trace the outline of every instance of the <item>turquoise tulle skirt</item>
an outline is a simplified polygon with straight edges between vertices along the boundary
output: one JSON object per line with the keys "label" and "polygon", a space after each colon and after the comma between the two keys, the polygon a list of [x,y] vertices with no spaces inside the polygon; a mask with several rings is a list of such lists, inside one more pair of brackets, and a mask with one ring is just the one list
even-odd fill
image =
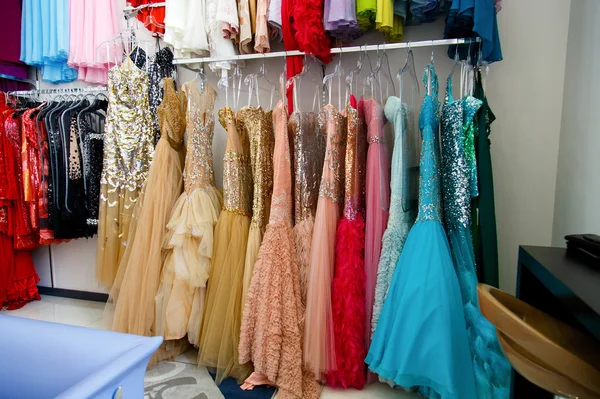
{"label": "turquoise tulle skirt", "polygon": [[409,234],[395,272],[366,360],[371,370],[405,388],[416,388],[423,395],[429,398],[458,399],[476,399],[476,392],[473,365],[471,360],[461,294],[446,234],[439,221],[428,220],[415,223]]}

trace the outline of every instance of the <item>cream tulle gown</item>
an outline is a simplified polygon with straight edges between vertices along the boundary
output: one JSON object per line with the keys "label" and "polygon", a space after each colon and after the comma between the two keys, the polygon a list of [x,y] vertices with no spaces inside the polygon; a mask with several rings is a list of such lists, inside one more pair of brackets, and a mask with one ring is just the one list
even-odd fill
{"label": "cream tulle gown", "polygon": [[266,226],[268,221],[273,187],[273,154],[274,146],[273,111],[265,111],[260,107],[247,106],[238,111],[238,122],[246,131],[250,140],[250,148],[252,171],[254,185],[252,215],[245,260],[243,292],[242,300],[245,301],[253,271],[262,241]]}
{"label": "cream tulle gown", "polygon": [[207,280],[209,276],[213,245],[213,234],[223,202],[222,194],[215,186],[212,146],[214,131],[214,103],[217,92],[208,85],[201,95],[193,80],[182,85],[182,91],[187,99],[186,125],[187,129],[187,149],[184,174],[184,191],[176,202],[168,224],[164,245],[166,257],[162,273],[159,289],[156,295],[156,334],[161,335],[167,340],[181,339],[187,334],[190,343],[197,346],[199,342]]}
{"label": "cream tulle gown", "polygon": [[[166,232],[166,226],[175,203],[182,191],[183,182],[182,175],[184,156],[183,136],[185,130],[184,103],[175,90],[173,80],[167,77],[164,81],[164,98],[158,109],[159,123],[161,134],[147,180],[135,208],[129,234],[130,240],[120,265],[109,299],[107,310],[115,306],[113,318],[112,329],[120,332],[148,336],[156,335],[155,320],[155,296],[158,288],[163,262],[162,246]],[[158,360],[166,356],[157,355]]]}
{"label": "cream tulle gown", "polygon": [[236,129],[236,120],[230,107],[219,109],[219,121],[227,131],[228,135],[224,161],[224,206],[215,228],[213,252],[210,276],[208,283],[199,346],[198,364],[207,366],[211,371],[216,372],[216,383],[220,384],[225,377],[232,376],[240,383],[252,372],[251,366],[239,364],[238,356],[242,311],[242,294],[245,257],[251,218],[252,198],[252,174],[251,170],[249,142],[245,129]]}

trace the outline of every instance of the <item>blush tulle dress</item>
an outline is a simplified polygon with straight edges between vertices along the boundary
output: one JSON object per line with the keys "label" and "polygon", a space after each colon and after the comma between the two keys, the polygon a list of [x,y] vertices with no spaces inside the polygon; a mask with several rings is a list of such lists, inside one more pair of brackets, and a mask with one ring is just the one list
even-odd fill
{"label": "blush tulle dress", "polygon": [[437,97],[437,80],[432,63],[426,67],[424,79],[427,87],[427,75],[431,76],[431,93],[424,98],[419,121],[423,140],[420,164],[419,214],[408,236],[394,275],[366,360],[372,371],[404,388],[416,388],[424,397],[448,399],[476,399],[475,382],[469,347],[459,283],[455,273],[449,245],[442,223],[441,195],[438,142],[439,104]]}
{"label": "blush tulle dress", "polygon": [[470,127],[482,101],[469,95],[457,101],[452,96],[452,81],[449,76],[447,85],[445,101],[442,113],[442,174],[444,185],[444,205],[447,233],[461,290],[470,347],[478,398],[506,399],[511,395],[508,388],[510,381],[510,365],[503,354],[498,342],[495,327],[480,313],[476,288],[477,280],[471,228],[471,206],[472,188],[476,183],[471,174],[472,169],[467,159],[469,153],[474,155],[475,150],[472,138],[473,131]]}
{"label": "blush tulle dress", "polygon": [[346,110],[348,124],[345,160],[345,197],[343,216],[337,226],[335,250],[335,266],[332,287],[332,307],[335,338],[336,369],[328,372],[326,378],[328,385],[336,387],[362,389],[365,384],[366,371],[364,361],[366,351],[364,329],[365,305],[365,271],[364,264],[365,206],[364,199],[365,165],[367,145],[365,126],[358,114],[355,97],[351,95]]}
{"label": "blush tulle dress", "polygon": [[335,260],[335,240],[337,225],[342,215],[344,192],[343,182],[346,132],[346,118],[332,104],[325,105],[319,115],[319,123],[321,130],[327,134],[327,144],[313,233],[310,260],[310,267],[308,273],[306,317],[304,351],[304,360],[307,367],[320,379],[326,371],[336,370],[334,330],[331,303],[331,289]]}

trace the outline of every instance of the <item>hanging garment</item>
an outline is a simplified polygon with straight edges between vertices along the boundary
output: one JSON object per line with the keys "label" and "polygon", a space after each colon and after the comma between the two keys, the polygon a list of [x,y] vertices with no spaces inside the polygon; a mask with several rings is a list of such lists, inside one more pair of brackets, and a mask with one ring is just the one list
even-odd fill
{"label": "hanging garment", "polygon": [[333,58],[330,51],[331,43],[330,39],[327,35],[323,23],[323,0],[295,0],[291,13],[293,20],[294,35],[300,51],[316,56],[324,63],[329,63]]}
{"label": "hanging garment", "polygon": [[424,22],[433,22],[440,15],[443,10],[445,0],[409,0],[409,12],[407,20],[407,25],[418,25]]}
{"label": "hanging garment", "polygon": [[396,42],[402,41],[403,35],[403,24],[404,22],[401,17],[395,14],[394,4],[393,0],[377,0],[375,16],[375,26],[378,31],[383,32],[387,41]]}
{"label": "hanging garment", "polygon": [[[20,61],[21,47],[22,0],[7,0],[2,3],[3,19],[2,33],[3,35],[0,45],[0,75],[4,75],[26,80],[28,76],[27,66]],[[30,85],[18,82],[6,79],[1,79],[0,90],[5,91],[28,90]],[[24,88],[10,88],[1,86],[18,85],[24,85]]]}
{"label": "hanging garment", "polygon": [[323,164],[325,156],[326,138],[319,128],[316,114],[312,112],[300,112],[297,108],[289,118],[288,127],[293,143],[294,154],[293,158],[294,166],[294,200],[295,224],[293,229],[295,244],[295,250],[299,272],[302,304],[306,308],[307,285],[314,221],[318,202],[320,181],[323,171]]}
{"label": "hanging garment", "polygon": [[357,21],[360,27],[363,31],[367,31],[371,29],[374,25],[375,17],[377,10],[377,0],[356,0],[356,7]]}
{"label": "hanging garment", "polygon": [[389,96],[385,106],[385,114],[388,120],[394,125],[394,146],[392,154],[391,173],[391,195],[388,224],[382,239],[382,248],[378,267],[371,327],[371,338],[375,331],[383,305],[407,236],[416,218],[416,209],[404,206],[403,195],[407,182],[405,178],[405,170],[408,164],[406,153],[406,139],[414,128],[412,123],[413,119],[406,104],[401,104],[399,97]]}
{"label": "hanging garment", "polygon": [[[40,177],[40,184],[38,187],[38,212],[39,226],[40,244],[45,245],[51,245],[54,241],[54,234],[51,222],[52,218],[51,214],[52,206],[52,180],[48,134],[44,120],[44,116],[52,105],[49,103],[42,107],[35,117],[36,129],[39,136],[39,143],[40,149],[39,153]],[[97,161],[101,166],[102,160],[102,154]],[[99,201],[99,192],[97,198]]]}
{"label": "hanging garment", "polygon": [[199,346],[198,363],[208,367],[216,372],[215,380],[218,385],[228,376],[234,377],[240,385],[253,369],[249,365],[240,365],[238,350],[242,313],[242,296],[244,272],[244,263],[251,220],[252,202],[252,176],[249,139],[245,129],[236,129],[238,123],[230,107],[219,109],[219,121],[228,134],[228,138],[224,158],[223,186],[224,190],[224,204],[215,229],[211,273],[207,289]]}
{"label": "hanging garment", "polygon": [[163,249],[166,253],[160,285],[156,295],[156,334],[161,335],[167,340],[181,339],[187,334],[190,343],[197,346],[199,342],[207,281],[209,276],[214,241],[213,233],[223,202],[222,194],[215,186],[212,145],[214,130],[214,106],[216,91],[208,85],[202,93],[197,90],[195,81],[189,81],[181,87],[187,99],[186,123],[188,139],[184,173],[184,191],[175,204],[168,223]]}
{"label": "hanging garment", "polygon": [[243,306],[252,277],[254,265],[256,261],[263,236],[269,217],[273,187],[273,151],[274,147],[273,118],[273,111],[265,111],[260,107],[247,106],[238,111],[238,129],[244,129],[250,141],[250,155],[253,179],[253,195],[252,218],[249,233],[245,259],[242,302]]}
{"label": "hanging garment", "polygon": [[[254,48],[255,51],[261,53],[270,51],[269,18],[269,7],[271,3],[274,6],[273,2],[269,2],[269,0],[251,0],[250,2],[251,6],[254,2],[256,8],[254,12],[256,19],[252,19],[253,33],[255,32],[254,41],[255,41]],[[281,3],[280,2],[276,5],[279,6],[279,13],[280,14]],[[282,16],[279,15],[279,21]],[[281,28],[279,24],[279,33]],[[252,15],[252,8],[251,13]]]}
{"label": "hanging garment", "polygon": [[470,208],[471,201],[470,188],[470,170],[467,160],[467,141],[465,136],[470,134],[464,127],[466,121],[468,125],[473,119],[482,102],[469,95],[459,101],[452,98],[452,81],[450,76],[447,82],[446,96],[441,119],[443,198],[447,234],[461,291],[467,328],[478,398],[509,398],[510,365],[503,354],[497,339],[495,327],[480,313],[476,288],[477,282],[473,245],[472,247]]}
{"label": "hanging garment", "polygon": [[[151,7],[141,8],[136,16],[138,20],[142,22],[149,31],[159,33],[165,33],[165,29],[164,24],[166,23],[165,16],[168,7],[162,6],[153,6]],[[139,7],[145,5],[162,2],[164,0],[128,0],[132,7]],[[171,6],[171,2],[168,2],[168,6]]]}
{"label": "hanging garment", "polygon": [[164,41],[173,46],[177,58],[193,58],[197,56],[206,56],[209,51],[206,22],[206,0],[170,0],[166,2],[165,30]]}
{"label": "hanging garment", "polygon": [[[211,57],[230,57],[235,56],[235,53],[232,41],[224,37],[222,27],[222,23],[217,17],[222,3],[226,1],[227,7],[231,6],[231,0],[206,0],[207,28],[207,33],[210,53]],[[227,62],[218,62],[210,63],[209,66],[213,71],[217,69],[230,69],[230,62],[226,61]]]}
{"label": "hanging garment", "polygon": [[320,386],[311,374],[304,369],[302,359],[302,345],[304,309],[301,302],[299,278],[292,227],[292,169],[288,135],[287,111],[281,100],[273,112],[276,129],[275,145],[273,157],[274,171],[274,183],[270,217],[254,270],[243,314],[239,349],[240,363],[252,362],[255,370],[242,387],[250,387],[264,383],[278,387],[280,398],[319,398]]}
{"label": "hanging garment", "polygon": [[424,82],[427,87],[427,75],[431,76],[431,94],[426,94],[421,108],[420,125],[423,142],[420,169],[421,173],[418,217],[408,236],[394,275],[366,360],[370,369],[386,379],[405,388],[417,387],[421,395],[430,398],[456,399],[477,398],[460,291],[446,234],[441,223],[442,217],[438,143],[439,110],[437,78],[432,63],[426,67]]}
{"label": "hanging garment", "polygon": [[122,64],[109,70],[109,82],[108,91],[109,103],[107,113],[104,138],[104,151],[98,224],[98,235],[96,260],[97,280],[106,287],[112,287],[120,261],[129,242],[129,227],[134,206],[137,201],[142,186],[146,181],[154,153],[152,120],[148,100],[148,74],[134,65],[129,57]]}
{"label": "hanging garment", "polygon": [[364,191],[365,178],[364,167],[366,160],[367,149],[366,128],[359,117],[356,107],[356,99],[351,95],[346,108],[347,120],[347,136],[345,160],[345,193],[343,217],[337,225],[335,252],[335,270],[332,285],[332,307],[335,342],[336,369],[328,371],[326,378],[328,385],[336,387],[362,389],[366,381],[366,373],[364,361],[366,351],[364,329],[365,307],[365,266],[364,262],[365,228],[364,218],[365,214]]}
{"label": "hanging garment", "polygon": [[[157,146],[147,179],[135,205],[129,232],[129,241],[120,264],[109,298],[108,310],[114,305],[114,314],[112,322],[112,330],[120,332],[148,336],[156,335],[155,304],[155,296],[157,292],[163,264],[162,246],[166,232],[166,226],[176,201],[182,191],[183,182],[182,177],[184,157],[183,137],[185,130],[185,114],[182,98],[175,90],[173,79],[169,78],[164,81],[165,96],[158,110],[162,136]],[[168,357],[164,352],[165,345],[153,356],[157,360]],[[177,349],[171,348],[177,356]]]}
{"label": "hanging garment", "polygon": [[476,119],[477,137],[476,150],[479,179],[479,197],[474,199],[472,214],[474,234],[475,252],[479,269],[479,281],[495,287],[499,287],[497,236],[494,197],[494,190],[490,144],[491,123],[495,120],[495,116],[489,106],[483,89],[481,73],[477,72],[475,91],[475,97],[482,101],[482,105],[478,111]]}
{"label": "hanging garment", "polygon": [[219,33],[223,38],[230,39],[239,33],[240,25],[237,2],[236,0],[218,0],[216,12],[216,20],[218,21],[220,29]]}
{"label": "hanging garment", "polygon": [[310,266],[308,273],[304,355],[305,364],[319,379],[323,373],[336,369],[335,344],[331,300],[331,287],[335,262],[335,238],[337,226],[343,211],[344,188],[343,183],[345,148],[347,125],[346,118],[332,104],[324,106],[319,116],[319,126],[322,134],[327,134],[327,145],[320,187],[311,247]]}
{"label": "hanging garment", "polygon": [[[284,41],[283,40],[282,23],[282,10],[283,0],[270,0],[268,10],[268,22],[271,32],[271,38],[280,42]],[[258,19],[257,22],[257,36],[259,32],[258,29]]]}
{"label": "hanging garment", "polygon": [[368,351],[371,340],[371,331],[372,313],[375,300],[375,294],[382,244],[383,235],[388,225],[390,202],[390,158],[384,135],[384,126],[387,122],[382,107],[374,98],[360,101],[359,106],[363,108],[367,127],[369,148],[368,148],[366,168],[366,207],[365,240],[366,306],[364,322],[364,342]]}
{"label": "hanging garment", "polygon": [[356,0],[324,0],[324,22],[325,30],[332,36],[347,41],[353,41],[359,38],[364,32],[360,30],[356,17]]}
{"label": "hanging garment", "polygon": [[[165,47],[158,51],[151,59],[147,69],[149,80],[149,85],[148,90],[150,111],[153,117],[154,131],[155,137],[153,138],[157,144],[161,136],[161,132],[159,126],[158,115],[157,110],[163,98],[164,93],[162,81],[166,78],[173,78],[176,74],[176,67],[173,63],[174,55],[169,47]],[[145,61],[147,57],[141,56],[136,58]],[[139,47],[135,49],[142,51]]]}
{"label": "hanging garment", "polygon": [[253,46],[251,42],[253,38],[250,17],[249,0],[237,0],[238,13],[239,21],[239,30],[238,34],[233,37],[234,41],[238,44],[240,54],[246,54],[253,53]]}

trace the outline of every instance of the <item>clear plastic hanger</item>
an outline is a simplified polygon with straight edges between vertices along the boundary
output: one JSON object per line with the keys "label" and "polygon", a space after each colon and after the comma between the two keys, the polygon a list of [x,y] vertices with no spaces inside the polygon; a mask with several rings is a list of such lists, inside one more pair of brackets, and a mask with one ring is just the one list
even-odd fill
{"label": "clear plastic hanger", "polygon": [[[228,71],[229,73],[228,69],[223,68],[222,70],[221,68],[221,77],[218,82],[217,85],[218,88],[225,91],[225,97],[226,107],[230,107],[229,104],[229,85],[230,87],[229,80],[233,81],[233,76],[229,76]],[[235,93],[234,96],[235,98]]]}
{"label": "clear plastic hanger", "polygon": [[[277,86],[275,82],[271,81],[268,77],[266,72],[265,57],[263,53],[263,62],[260,68],[258,73],[254,74],[249,74],[244,80],[245,85],[250,85],[251,89],[253,83],[256,87],[255,88],[258,105],[260,108],[259,89],[260,89],[258,79],[263,78],[267,82],[269,86],[270,96],[270,102],[269,109],[272,109],[273,105],[273,101],[275,92]],[[251,99],[251,92],[249,92],[249,100],[248,105],[250,105]]]}
{"label": "clear plastic hanger", "polygon": [[417,97],[420,97],[420,89],[419,80],[417,76],[416,71],[414,60],[414,55],[409,42],[408,47],[405,63],[403,67],[399,69],[396,78],[399,84],[399,99],[402,104],[402,97],[404,82],[404,73],[408,71],[408,73],[414,82],[416,89],[417,93]]}
{"label": "clear plastic hanger", "polygon": [[338,62],[335,66],[334,71],[330,74],[326,75],[323,79],[323,88],[327,91],[328,97],[328,104],[332,104],[332,98],[331,100],[332,92],[332,85],[330,82],[328,87],[327,83],[331,81],[336,77],[338,78],[338,110],[341,110],[343,108],[342,97],[342,82],[341,78],[344,73],[342,66],[342,52],[340,55]]}
{"label": "clear plastic hanger", "polygon": [[200,85],[199,91],[201,95],[205,90],[208,79],[205,73],[204,72],[203,64],[201,62],[199,70],[196,71],[195,81],[199,81]]}
{"label": "clear plastic hanger", "polygon": [[[321,65],[317,58],[313,56],[309,56],[305,55],[304,58],[304,65],[302,71],[290,78],[286,82],[286,90],[290,88],[293,84],[294,88],[298,88],[302,80],[306,75],[310,69],[312,63],[309,61],[311,60]],[[318,95],[322,93],[323,89],[322,81],[311,78],[308,80],[313,83],[317,86],[316,94]]]}

